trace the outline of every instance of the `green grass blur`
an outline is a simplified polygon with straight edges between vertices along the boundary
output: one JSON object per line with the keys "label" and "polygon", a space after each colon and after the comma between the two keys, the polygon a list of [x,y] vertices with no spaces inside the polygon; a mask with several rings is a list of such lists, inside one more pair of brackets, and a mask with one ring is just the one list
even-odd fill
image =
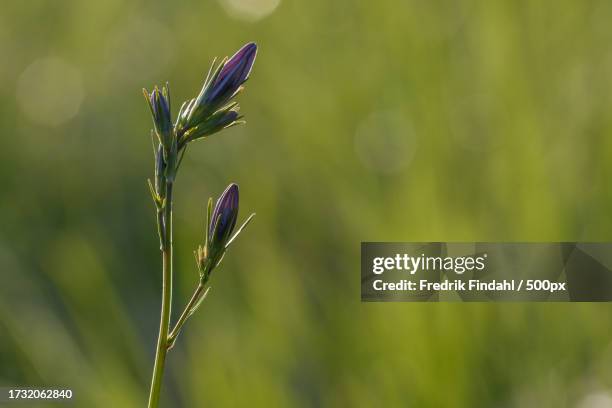
{"label": "green grass blur", "polygon": [[158,326],[161,279],[154,210],[145,181],[153,172],[149,112],[140,90],[169,80],[175,110],[182,101],[197,94],[212,57],[228,55],[250,39],[260,46],[253,74],[239,100],[248,123],[191,146],[175,187],[175,319],[197,279],[191,250],[202,240],[205,202],[232,181],[241,184],[241,219],[254,210],[258,216],[236,243],[213,279],[209,298],[189,322],[169,356],[164,388],[165,407],[184,407],[607,407],[612,406],[612,306],[605,304],[361,304],[359,293],[359,241],[515,241],[612,240],[612,204],[612,3],[608,1],[418,1],[280,0],[234,0],[165,2],[123,1],[4,1],[0,13],[0,179],[0,385],[64,386],[74,390],[77,407],[132,407],[145,406]]}

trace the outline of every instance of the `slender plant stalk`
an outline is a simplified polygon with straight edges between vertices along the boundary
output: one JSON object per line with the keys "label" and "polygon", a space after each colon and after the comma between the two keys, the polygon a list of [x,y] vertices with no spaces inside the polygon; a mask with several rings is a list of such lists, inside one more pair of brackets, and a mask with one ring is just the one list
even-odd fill
{"label": "slender plant stalk", "polygon": [[184,323],[198,308],[206,296],[207,283],[213,269],[219,265],[228,247],[251,219],[254,214],[232,235],[238,215],[239,197],[238,185],[231,183],[219,198],[213,212],[211,198],[208,203],[204,248],[201,244],[194,252],[199,275],[198,286],[174,327],[170,330],[172,295],[173,253],[173,229],[172,225],[173,183],[189,143],[243,122],[238,112],[239,106],[233,99],[243,88],[244,82],[248,79],[257,51],[255,43],[247,43],[230,58],[225,58],[214,69],[214,62],[202,89],[196,98],[184,102],[179,111],[176,122],[172,121],[169,86],[155,87],[151,93],[143,89],[143,93],[151,111],[154,128],[151,133],[153,142],[155,161],[155,180],[148,182],[151,194],[157,210],[157,220],[162,258],[162,297],[160,323],[148,404],[148,408],[158,408],[167,353],[172,347]]}
{"label": "slender plant stalk", "polygon": [[161,229],[163,232],[162,239],[162,298],[160,324],[154,367],[150,391],[148,407],[153,408],[158,407],[168,345],[168,337],[171,313],[172,293],[172,234],[172,191],[173,185],[170,181],[166,187],[166,200],[161,220],[162,222]]}
{"label": "slender plant stalk", "polygon": [[200,283],[195,290],[187,305],[185,307],[174,327],[171,331],[168,336],[168,347],[171,348],[175,340],[183,325],[186,321],[192,312],[195,305],[198,301],[204,289],[204,284]]}

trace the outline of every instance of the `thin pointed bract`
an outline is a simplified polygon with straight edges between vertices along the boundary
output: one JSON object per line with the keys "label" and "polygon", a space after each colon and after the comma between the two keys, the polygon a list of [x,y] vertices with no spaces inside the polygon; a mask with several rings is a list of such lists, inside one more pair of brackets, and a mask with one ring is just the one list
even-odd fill
{"label": "thin pointed bract", "polygon": [[246,227],[256,215],[255,213],[252,213],[247,219],[240,227],[233,236],[229,239],[225,245],[225,249],[227,249],[234,241],[239,235]]}

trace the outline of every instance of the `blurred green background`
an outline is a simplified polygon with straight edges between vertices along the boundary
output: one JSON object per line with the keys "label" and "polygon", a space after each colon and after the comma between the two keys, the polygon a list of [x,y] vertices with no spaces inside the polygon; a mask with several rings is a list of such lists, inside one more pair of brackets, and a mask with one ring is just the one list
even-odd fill
{"label": "blurred green background", "polygon": [[0,12],[0,130],[3,142],[0,154],[0,385],[71,387],[78,407],[132,407],[145,406],[158,327],[161,275],[154,211],[145,182],[153,170],[149,112],[140,90],[169,80],[175,107],[198,92],[212,57],[230,55],[247,40],[261,46],[251,79],[239,99],[248,123],[193,145],[188,152],[175,189],[175,318],[191,293],[197,274],[191,252],[202,239],[205,201],[233,180],[241,185],[241,219],[254,210],[258,215],[230,252],[212,282],[213,290],[200,311],[190,320],[169,357],[163,393],[166,407],[313,407],[612,407],[612,306],[605,304],[360,304],[359,253],[360,241],[513,241],[612,240],[612,170],[612,1],[463,1],[235,0],[163,2],[6,0]]}

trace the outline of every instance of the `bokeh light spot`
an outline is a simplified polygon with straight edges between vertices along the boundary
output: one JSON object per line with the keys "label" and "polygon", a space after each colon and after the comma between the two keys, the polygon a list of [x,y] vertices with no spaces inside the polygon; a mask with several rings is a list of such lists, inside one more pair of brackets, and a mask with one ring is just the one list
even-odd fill
{"label": "bokeh light spot", "polygon": [[58,126],[75,116],[78,112],[84,97],[84,90],[79,69],[59,57],[48,57],[35,61],[23,71],[17,82],[16,93],[17,102],[25,115],[34,122],[46,126]]}
{"label": "bokeh light spot", "polygon": [[271,14],[279,5],[281,0],[218,0],[230,16],[238,19],[253,22],[261,19]]}
{"label": "bokeh light spot", "polygon": [[612,396],[605,392],[599,392],[597,393],[593,393],[588,395],[582,400],[578,406],[578,408],[612,408]]}

